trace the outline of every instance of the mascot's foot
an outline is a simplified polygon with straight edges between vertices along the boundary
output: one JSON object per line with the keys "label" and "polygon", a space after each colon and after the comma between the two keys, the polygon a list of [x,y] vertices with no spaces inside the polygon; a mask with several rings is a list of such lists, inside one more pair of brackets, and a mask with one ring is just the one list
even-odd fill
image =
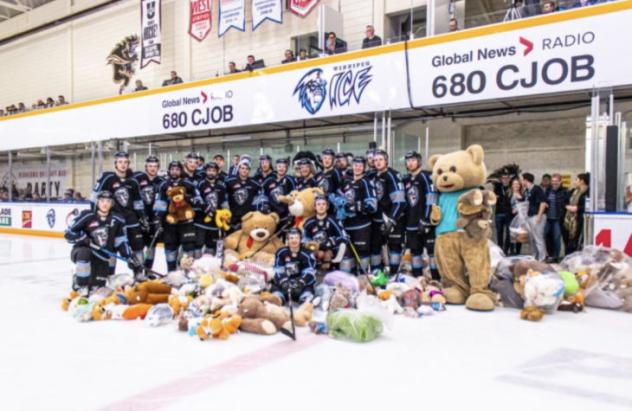
{"label": "mascot's foot", "polygon": [[465,304],[468,309],[476,311],[490,311],[494,310],[495,306],[494,302],[491,298],[484,294],[476,293],[478,294],[473,294],[469,296]]}
{"label": "mascot's foot", "polygon": [[455,287],[448,287],[443,290],[443,293],[448,304],[457,305],[463,305],[465,302],[465,296],[462,291]]}

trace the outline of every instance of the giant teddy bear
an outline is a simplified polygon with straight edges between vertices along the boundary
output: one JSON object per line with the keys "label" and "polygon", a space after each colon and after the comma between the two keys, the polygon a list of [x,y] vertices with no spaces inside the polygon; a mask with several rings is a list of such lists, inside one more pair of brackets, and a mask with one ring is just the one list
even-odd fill
{"label": "giant teddy bear", "polygon": [[317,196],[324,196],[324,191],[320,188],[307,188],[300,191],[294,190],[288,195],[279,197],[279,201],[288,205],[289,213],[294,217],[294,221],[292,225],[302,231],[303,223],[308,219],[315,216],[315,200]]}
{"label": "giant teddy bear", "polygon": [[232,262],[247,258],[251,258],[256,262],[262,263],[271,266],[274,262],[274,257],[277,250],[282,247],[282,243],[278,237],[273,237],[276,231],[279,217],[276,213],[264,214],[260,212],[250,212],[242,217],[242,224],[241,229],[231,234],[224,240],[225,256],[225,265],[228,266]]}
{"label": "giant teddy bear", "polygon": [[458,227],[457,222],[469,216],[480,215],[491,216],[491,208],[496,200],[494,193],[482,188],[486,178],[486,167],[484,163],[484,151],[480,145],[472,145],[466,149],[442,155],[435,155],[430,158],[429,164],[432,169],[432,177],[434,186],[440,193],[438,205],[434,205],[431,214],[431,222],[436,225],[436,234],[435,253],[438,266],[445,287],[444,294],[448,304],[465,304],[467,308],[479,311],[491,311],[495,308],[496,296],[488,287],[491,274],[491,264],[487,239],[483,236],[472,236]]}

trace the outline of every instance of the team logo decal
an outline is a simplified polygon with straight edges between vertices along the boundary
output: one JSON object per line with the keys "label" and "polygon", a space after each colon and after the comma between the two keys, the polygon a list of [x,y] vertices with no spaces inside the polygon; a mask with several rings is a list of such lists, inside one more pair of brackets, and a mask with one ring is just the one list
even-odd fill
{"label": "team logo decal", "polygon": [[216,192],[213,191],[211,192],[205,196],[205,201],[213,213],[216,209],[217,211],[218,201],[218,197]]}
{"label": "team logo decal", "polygon": [[104,247],[107,245],[108,239],[108,232],[106,227],[101,227],[97,229],[93,231],[92,230],[91,236],[94,242],[100,247]]}
{"label": "team logo decal", "polygon": [[317,113],[321,108],[325,101],[327,93],[327,81],[322,78],[323,70],[319,68],[316,68],[311,70],[301,78],[294,90],[293,95],[297,95],[302,108],[306,110],[312,115]]}
{"label": "team logo decal", "polygon": [[128,205],[130,197],[129,192],[126,187],[121,187],[114,192],[114,196],[119,204],[123,207],[125,207]]}
{"label": "team logo decal", "polygon": [[55,210],[51,208],[52,209],[49,209],[46,215],[47,222],[50,229],[51,227],[51,230],[54,226],[56,221],[56,215]]}
{"label": "team logo decal", "polygon": [[244,205],[248,197],[248,193],[247,189],[243,188],[238,190],[234,193],[234,198],[236,203],[241,206],[242,205]]}
{"label": "team logo decal", "polygon": [[414,186],[411,186],[407,191],[407,196],[408,204],[412,207],[416,206],[418,203],[419,199],[419,195],[418,188]]}
{"label": "team logo decal", "polygon": [[381,200],[383,198],[384,192],[384,187],[382,181],[376,179],[375,184],[376,196],[378,200]]}
{"label": "team logo decal", "polygon": [[150,205],[154,203],[155,197],[155,191],[153,187],[154,186],[146,186],[141,189],[141,194],[143,201],[146,205]]}

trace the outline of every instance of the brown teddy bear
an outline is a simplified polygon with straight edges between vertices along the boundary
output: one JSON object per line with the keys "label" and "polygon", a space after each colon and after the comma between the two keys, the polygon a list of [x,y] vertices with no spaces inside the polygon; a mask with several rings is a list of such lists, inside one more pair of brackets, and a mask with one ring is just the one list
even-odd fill
{"label": "brown teddy bear", "polygon": [[240,304],[238,308],[238,313],[242,319],[240,329],[245,332],[264,335],[271,335],[277,333],[290,320],[290,316],[284,309],[277,305],[264,302],[259,296],[248,296]]}
{"label": "brown teddy bear", "polygon": [[491,217],[493,213],[492,206],[496,204],[496,196],[492,191],[475,189],[469,191],[461,196],[458,203],[457,210],[460,216],[457,222],[457,227],[464,229],[470,238],[478,239],[478,240],[491,238]]}
{"label": "brown teddy bear", "polygon": [[132,305],[141,303],[150,304],[167,303],[171,292],[171,286],[157,281],[149,281],[138,284],[137,286],[127,288],[124,292],[128,304]]}
{"label": "brown teddy bear", "polygon": [[167,194],[169,201],[168,213],[165,219],[168,224],[177,224],[181,222],[185,222],[194,219],[194,210],[185,197],[186,189],[181,186],[168,187]]}
{"label": "brown teddy bear", "polygon": [[225,256],[225,266],[229,265],[233,262],[247,258],[251,258],[256,261],[271,266],[274,264],[274,257],[277,250],[283,246],[281,240],[276,237],[272,238],[277,228],[279,217],[276,213],[264,214],[260,212],[250,212],[242,217],[242,228],[228,236],[224,241]]}
{"label": "brown teddy bear", "polygon": [[300,191],[292,191],[289,195],[283,196],[279,196],[279,201],[288,205],[289,212],[294,218],[293,226],[301,230],[302,231],[304,222],[315,215],[315,200],[317,196],[324,196],[323,190],[319,188],[307,188]]}
{"label": "brown teddy bear", "polygon": [[[436,225],[436,233],[435,254],[440,274],[446,288],[443,291],[447,302],[451,304],[465,304],[468,309],[483,311],[490,311],[495,308],[496,296],[488,287],[491,274],[491,264],[487,238],[472,238],[458,227],[459,209],[470,214],[474,211],[479,212],[483,210],[483,200],[487,195],[474,193],[463,196],[473,189],[478,190],[485,183],[487,172],[484,160],[484,149],[479,145],[473,145],[465,149],[442,155],[435,155],[430,158],[429,164],[433,172],[432,177],[434,186],[440,193],[438,205],[433,206],[431,214],[431,222]],[[466,203],[472,199],[472,204]]]}

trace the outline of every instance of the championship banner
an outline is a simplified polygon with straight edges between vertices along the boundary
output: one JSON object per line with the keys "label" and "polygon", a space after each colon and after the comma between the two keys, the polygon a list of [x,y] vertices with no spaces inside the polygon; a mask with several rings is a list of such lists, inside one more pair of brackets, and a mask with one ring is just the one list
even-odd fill
{"label": "championship banner", "polygon": [[288,9],[293,13],[301,17],[306,17],[315,7],[318,4],[319,0],[288,0]]}
{"label": "championship banner", "polygon": [[141,69],[153,62],[161,64],[161,0],[141,0]]}
{"label": "championship banner", "polygon": [[210,32],[212,27],[212,0],[190,0],[190,22],[188,34],[200,42],[204,40]]}
{"label": "championship banner", "polygon": [[230,28],[234,28],[240,31],[245,31],[245,0],[219,0],[219,21],[218,36],[222,37]]}
{"label": "championship banner", "polygon": [[252,30],[255,31],[260,24],[267,20],[280,24],[283,24],[282,5],[282,0],[252,0]]}

